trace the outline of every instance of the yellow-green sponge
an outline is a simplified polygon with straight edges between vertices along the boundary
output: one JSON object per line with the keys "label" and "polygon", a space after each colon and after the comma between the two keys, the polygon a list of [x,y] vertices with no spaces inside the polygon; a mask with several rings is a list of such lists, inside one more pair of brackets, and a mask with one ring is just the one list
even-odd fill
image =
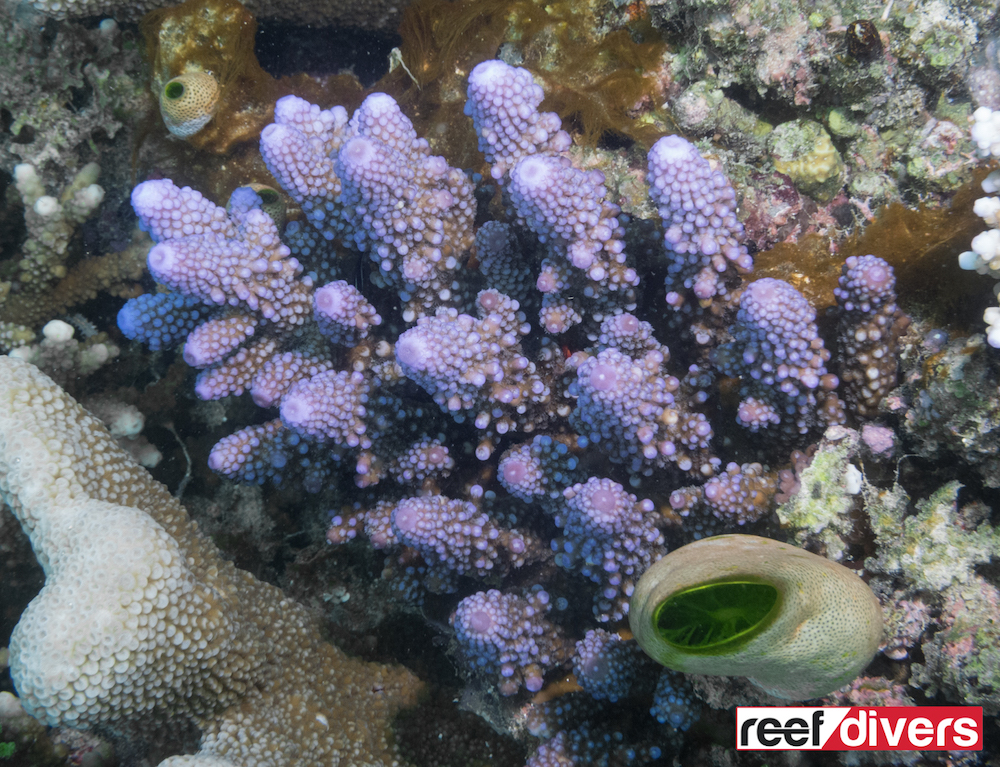
{"label": "yellow-green sponge", "polygon": [[883,622],[880,603],[868,586],[850,569],[787,543],[750,535],[725,535],[705,539],[677,549],[658,561],[642,576],[630,601],[630,625],[636,639],[646,653],[665,666],[682,672],[745,677],[770,694],[784,699],[801,700],[822,696],[850,682],[868,665],[882,640]]}
{"label": "yellow-green sponge", "polygon": [[190,137],[202,129],[212,118],[218,109],[220,96],[220,85],[214,76],[206,72],[192,71],[183,74],[168,81],[160,93],[160,109],[165,125],[171,133],[181,138]]}

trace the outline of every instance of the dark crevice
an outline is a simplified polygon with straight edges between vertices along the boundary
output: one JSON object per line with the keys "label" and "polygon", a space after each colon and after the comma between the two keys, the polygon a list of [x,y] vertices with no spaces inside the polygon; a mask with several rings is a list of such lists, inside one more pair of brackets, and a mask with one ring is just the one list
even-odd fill
{"label": "dark crevice", "polygon": [[255,46],[255,53],[262,68],[276,78],[303,72],[313,77],[352,72],[365,87],[369,87],[388,72],[388,63],[391,50],[402,43],[397,35],[345,28],[330,28],[304,27],[278,22],[260,21]]}

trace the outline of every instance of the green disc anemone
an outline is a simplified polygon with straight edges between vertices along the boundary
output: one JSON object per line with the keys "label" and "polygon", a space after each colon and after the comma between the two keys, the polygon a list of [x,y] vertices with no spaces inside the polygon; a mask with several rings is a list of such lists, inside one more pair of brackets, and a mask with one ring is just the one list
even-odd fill
{"label": "green disc anemone", "polygon": [[637,641],[647,654],[669,668],[690,673],[744,676],[771,695],[797,700],[820,697],[851,681],[871,661],[882,637],[882,616],[878,599],[857,575],[841,565],[788,544],[755,536],[727,535],[710,538],[679,548],[654,564],[641,578],[630,601],[630,624]]}

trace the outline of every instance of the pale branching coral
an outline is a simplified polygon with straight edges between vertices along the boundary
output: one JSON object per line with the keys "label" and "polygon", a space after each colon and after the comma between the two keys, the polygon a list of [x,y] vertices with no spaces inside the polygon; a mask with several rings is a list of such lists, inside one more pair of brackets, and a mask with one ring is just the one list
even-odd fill
{"label": "pale branching coral", "polygon": [[95,162],[83,167],[57,197],[48,194],[35,166],[21,163],[14,168],[15,185],[24,205],[28,237],[21,249],[16,282],[0,282],[0,345],[8,348],[34,341],[34,328],[72,306],[94,297],[101,289],[120,294],[128,284],[142,276],[146,240],[139,238],[127,251],[84,259],[71,266],[73,256],[71,242],[80,224],[94,214],[104,197],[104,191],[96,182],[100,170]]}
{"label": "pale branching coral", "polygon": [[39,368],[65,389],[79,380],[90,375],[119,354],[119,348],[108,341],[105,334],[98,334],[81,342],[74,337],[75,331],[71,325],[60,320],[53,320],[45,325],[42,331],[42,339],[39,343],[13,349],[10,355],[31,363]]}
{"label": "pale branching coral", "polygon": [[124,725],[150,715],[197,723],[203,733],[199,754],[165,762],[197,765],[397,764],[386,728],[387,719],[402,705],[412,701],[418,685],[407,671],[353,660],[323,641],[305,610],[272,587],[233,567],[197,529],[179,503],[118,447],[103,426],[32,365],[6,356],[0,359],[0,491],[29,537],[46,575],[46,585],[22,615],[9,643],[11,674],[26,710],[43,721],[77,726]]}
{"label": "pale branching coral", "polygon": [[971,130],[971,136],[981,154],[985,157],[1000,157],[1000,110],[991,110],[981,106],[973,115],[975,122]]}
{"label": "pale branching coral", "polygon": [[[991,228],[975,236],[971,243],[971,250],[959,254],[959,267],[1000,279],[1000,196],[986,196],[975,201],[973,211]],[[1000,157],[1000,113],[981,106],[974,114],[975,123],[970,131],[982,157]],[[987,328],[987,341],[993,347],[1000,348],[1000,307],[990,307],[983,313]],[[1000,174],[993,172],[982,181],[982,189],[989,195],[1000,191]]]}
{"label": "pale branching coral", "polygon": [[[22,247],[22,257],[18,265],[18,280],[23,291],[35,297],[56,281],[66,276],[65,261],[70,240],[77,226],[92,214],[104,198],[104,191],[96,182],[100,169],[94,162],[83,168],[58,198],[46,194],[45,187],[34,166],[27,164],[17,165],[14,170],[15,184],[25,208],[25,219],[29,235]],[[10,346],[14,341],[31,339],[24,328],[20,328],[9,322],[3,322],[3,340]],[[2,288],[5,299],[11,289],[11,283],[4,283]]]}

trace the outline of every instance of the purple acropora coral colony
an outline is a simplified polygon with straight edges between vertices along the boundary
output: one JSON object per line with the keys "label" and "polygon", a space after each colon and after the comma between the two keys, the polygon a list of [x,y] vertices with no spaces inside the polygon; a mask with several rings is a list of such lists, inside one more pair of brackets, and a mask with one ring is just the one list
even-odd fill
{"label": "purple acropora coral colony", "polygon": [[[475,180],[435,154],[388,94],[371,94],[351,117],[341,106],[324,110],[292,95],[280,100],[260,142],[266,166],[306,216],[280,233],[252,188],[237,188],[225,209],[167,180],[143,182],[132,193],[133,207],[156,243],[147,260],[162,291],[130,300],[118,316],[122,332],[158,351],[183,344],[185,361],[200,370],[194,392],[204,400],[248,393],[266,415],[218,442],[208,458],[213,471],[240,482],[294,483],[337,499],[327,540],[338,544],[364,537],[388,555],[386,572],[404,598],[420,604],[427,594],[463,594],[451,617],[457,659],[505,695],[541,690],[547,675],[571,662],[587,703],[546,704],[551,738],[534,759],[538,765],[622,748],[634,758],[656,758],[660,746],[628,750],[616,735],[592,729],[583,711],[629,696],[643,660],[630,642],[596,627],[575,645],[560,622],[577,613],[561,583],[590,594],[589,620],[611,625],[626,619],[631,592],[643,571],[666,552],[670,526],[701,515],[723,530],[752,523],[768,511],[777,480],[758,463],[722,463],[719,431],[762,435],[761,449],[778,456],[846,418],[835,369],[846,383],[849,412],[865,415],[895,377],[895,330],[900,324],[890,268],[872,256],[848,260],[837,296],[843,311],[839,339],[849,356],[832,367],[810,303],[788,283],[773,279],[744,282],[752,267],[730,182],[681,136],[665,136],[650,149],[647,179],[664,234],[628,254],[625,217],[609,197],[602,172],[578,168],[557,115],[537,111],[545,94],[527,71],[491,60],[472,69],[466,106],[507,215],[476,228]],[[698,714],[685,680],[666,674],[648,695],[655,721],[683,731]],[[639,312],[640,274],[664,278],[663,325],[676,329],[682,366]],[[360,290],[334,245],[368,254],[372,280]],[[722,376],[738,380],[738,405],[722,404],[716,383]],[[343,467],[353,474],[357,496],[337,484]],[[474,454],[484,469],[457,468]]]}
{"label": "purple acropora coral colony", "polygon": [[638,672],[639,664],[635,646],[622,640],[618,634],[614,634],[602,629],[592,629],[587,632],[583,639],[577,642],[572,662],[577,683],[592,697],[598,700],[605,699],[614,702],[627,696]]}
{"label": "purple acropora coral colony", "polygon": [[871,417],[877,413],[879,403],[896,384],[898,367],[900,337],[910,321],[896,305],[895,280],[892,268],[882,259],[872,255],[849,257],[844,264],[838,287],[833,291],[841,311],[838,327],[838,341],[843,351],[839,371],[844,399],[850,412],[862,417]]}
{"label": "purple acropora coral colony", "polygon": [[733,340],[713,350],[713,362],[722,373],[739,378],[742,383],[738,419],[742,425],[755,432],[775,427],[787,437],[806,434],[820,426],[843,422],[843,406],[834,392],[839,380],[825,368],[831,354],[824,347],[815,323],[815,311],[806,299],[788,283],[776,279],[766,278],[749,284],[742,293],[732,332]]}
{"label": "purple acropora coral colony", "polygon": [[452,617],[458,643],[473,668],[491,674],[499,674],[499,687],[502,694],[514,694],[522,683],[527,690],[536,692],[542,688],[544,670],[565,661],[568,656],[568,648],[559,628],[548,622],[544,616],[551,608],[550,597],[544,590],[534,589],[524,598],[491,590],[474,594],[460,601]]}
{"label": "purple acropora coral colony", "polygon": [[727,294],[721,277],[730,262],[745,273],[752,270],[753,262],[743,242],[743,227],[736,217],[735,192],[724,174],[711,168],[691,143],[678,136],[668,136],[659,140],[649,152],[649,170],[650,196],[663,221],[665,245],[675,255],[668,268],[666,300],[670,306],[679,307],[684,303],[686,291],[691,291],[700,301]]}

